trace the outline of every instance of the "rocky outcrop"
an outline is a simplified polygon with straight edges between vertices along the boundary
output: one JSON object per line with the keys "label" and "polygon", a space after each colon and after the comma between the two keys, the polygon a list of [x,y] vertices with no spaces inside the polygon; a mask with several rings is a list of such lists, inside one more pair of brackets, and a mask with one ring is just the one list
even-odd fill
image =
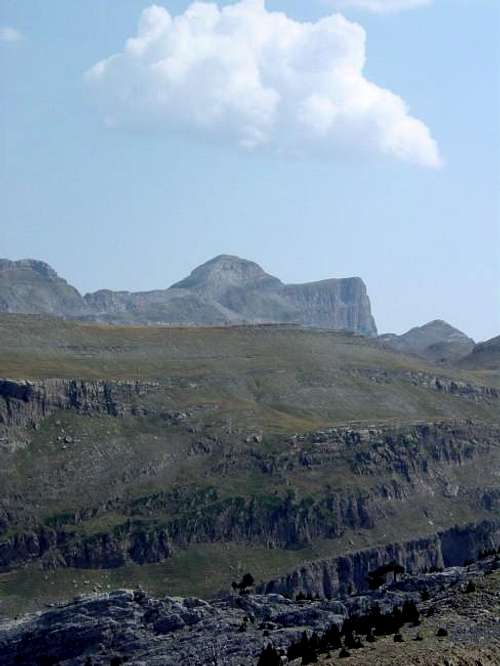
{"label": "rocky outcrop", "polygon": [[[333,625],[344,633],[346,619],[368,614],[376,607],[383,613],[389,613],[411,599],[426,633],[437,633],[428,616],[434,617],[442,608],[453,607],[454,611],[453,643],[472,644],[484,642],[495,651],[498,617],[493,594],[481,594],[481,621],[475,621],[474,631],[470,632],[472,618],[464,618],[466,627],[457,626],[457,617],[468,582],[475,588],[477,581],[496,578],[497,562],[492,556],[465,568],[457,567],[438,573],[416,576],[406,576],[401,580],[360,596],[345,596],[331,600],[296,601],[278,594],[221,595],[210,601],[192,597],[183,598],[168,596],[156,598],[139,589],[78,596],[72,602],[56,604],[44,612],[17,620],[0,623],[0,651],[3,666],[54,664],[67,664],[73,666],[100,666],[125,663],[137,666],[163,666],[223,664],[227,666],[255,666],[262,648],[270,644],[284,655],[290,645],[300,639],[304,631],[321,635]],[[371,664],[370,647],[356,651],[362,664]],[[480,663],[492,664],[496,661],[450,661],[445,663],[475,664]],[[420,600],[424,590],[429,601]],[[496,589],[494,580],[490,588]],[[434,660],[425,663],[442,663]]]}
{"label": "rocky outcrop", "polygon": [[463,398],[470,399],[479,402],[483,400],[498,400],[500,397],[500,391],[494,387],[482,386],[473,384],[466,382],[454,380],[441,376],[436,376],[420,372],[408,372],[404,374],[410,381],[416,385]]}
{"label": "rocky outcrop", "polygon": [[284,285],[279,279],[268,274],[257,264],[234,256],[221,255],[196,268],[190,276],[167,289],[135,293],[104,290],[82,296],[62,279],[46,264],[34,260],[12,261],[0,260],[0,312],[39,314],[45,313],[68,318],[90,319],[116,323],[217,325],[250,323],[291,323],[337,330],[346,330],[367,335],[376,335],[376,330],[365,285],[360,278],[333,279],[301,285]]}
{"label": "rocky outcrop", "polygon": [[72,603],[47,611],[38,617],[0,626],[0,650],[3,666],[12,666],[21,663],[27,666],[71,660],[71,664],[83,666],[87,657],[92,657],[90,663],[97,665],[109,664],[111,659],[126,657],[128,663],[152,666],[204,665],[218,663],[234,666],[254,666],[262,648],[269,640],[265,637],[272,631],[273,643],[284,648],[299,638],[305,626],[311,630],[324,631],[333,623],[341,625],[347,612],[345,605],[338,602],[326,602],[301,605],[278,595],[227,596],[209,603],[197,598],[164,597],[160,599],[153,598],[141,591],[122,590],[102,595],[94,595],[78,598]]}
{"label": "rocky outcrop", "polygon": [[0,567],[4,567],[26,563],[33,560],[42,560],[46,566],[55,567],[64,566],[89,569],[116,568],[130,563],[141,564],[161,561],[171,556],[172,550],[167,533],[160,529],[153,531],[135,530],[128,526],[112,532],[87,535],[48,528],[19,534],[3,539],[0,543]]}
{"label": "rocky outcrop", "polygon": [[[366,495],[337,495],[322,499],[293,501],[291,497],[264,497],[219,499],[213,490],[213,497],[197,495],[199,505],[189,509],[189,498],[184,498],[177,503],[168,492],[164,498],[153,498],[142,505],[137,502],[122,510],[131,512],[131,517],[109,531],[88,535],[80,515],[69,514],[51,519],[48,524],[37,530],[23,531],[0,539],[0,567],[14,567],[33,560],[42,560],[46,566],[66,566],[82,568],[114,568],[129,563],[159,562],[169,557],[176,546],[184,547],[197,543],[232,542],[263,544],[275,548],[282,548],[303,546],[319,538],[333,538],[339,536],[347,529],[371,528],[378,509],[370,506],[372,499]],[[162,510],[177,517],[169,518],[155,513]]]}
{"label": "rocky outcrop", "polygon": [[500,544],[500,523],[493,521],[485,521],[478,524],[452,528],[436,534],[404,543],[391,544],[349,554],[332,559],[312,561],[283,577],[271,581],[258,588],[265,593],[277,593],[293,595],[300,593],[308,595],[327,597],[346,592],[362,592],[368,589],[368,573],[385,564],[396,562],[402,566],[404,570],[414,575],[434,569],[452,566],[461,566],[468,560],[476,560],[482,552],[498,548]]}
{"label": "rocky outcrop", "polygon": [[142,400],[146,394],[150,394],[158,388],[159,384],[154,382],[118,381],[111,382],[56,379],[49,379],[41,381],[25,381],[0,379],[0,443],[15,443],[22,435],[23,431],[36,429],[43,420],[59,409],[71,409],[80,413],[93,415],[102,414],[117,416],[128,414],[138,415],[147,413]]}
{"label": "rocky outcrop", "polygon": [[488,401],[495,401],[500,399],[500,390],[492,386],[484,386],[479,384],[453,379],[442,374],[432,374],[428,372],[418,371],[393,371],[389,372],[384,370],[366,369],[356,369],[351,371],[354,376],[362,376],[367,377],[373,382],[377,384],[390,384],[396,381],[402,381],[411,383],[415,386],[477,402]]}
{"label": "rocky outcrop", "polygon": [[[441,423],[389,428],[374,427],[363,429],[340,427],[298,435],[280,452],[261,450],[261,444],[247,445],[234,456],[227,441],[192,434],[202,450],[187,446],[187,456],[217,456],[210,464],[223,485],[228,465],[232,475],[259,473],[278,488],[290,473],[313,474],[315,470],[336,469],[347,465],[346,474],[364,478],[359,490],[325,487],[321,493],[300,496],[292,489],[252,495],[225,494],[213,486],[206,488],[174,487],[134,497],[116,495],[101,503],[46,517],[41,524],[35,517],[10,515],[14,506],[6,501],[0,514],[0,566],[12,567],[40,558],[48,566],[72,566],[86,568],[112,568],[131,562],[159,562],[170,556],[174,549],[202,543],[242,543],[289,549],[307,546],[321,539],[334,539],[354,530],[370,530],[393,513],[396,505],[405,506],[426,497],[458,499],[476,511],[494,514],[499,501],[496,487],[480,489],[457,481],[455,470],[471,465],[474,460],[490,460],[498,443],[498,428],[470,423]],[[94,383],[93,400],[75,400],[76,409],[117,414],[143,413],[136,394],[145,388],[131,384],[120,384],[115,388],[122,399],[96,400]],[[187,433],[191,429],[185,413],[161,413],[162,423],[180,425]],[[113,527],[103,531],[99,520],[109,514],[113,516]]]}

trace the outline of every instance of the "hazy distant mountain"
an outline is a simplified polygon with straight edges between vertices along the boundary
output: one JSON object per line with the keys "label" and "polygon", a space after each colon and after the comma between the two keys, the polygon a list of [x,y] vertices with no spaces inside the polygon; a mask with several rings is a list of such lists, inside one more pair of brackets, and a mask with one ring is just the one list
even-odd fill
{"label": "hazy distant mountain", "polygon": [[413,328],[402,335],[387,334],[379,336],[379,340],[387,347],[401,352],[414,354],[435,362],[452,362],[464,357],[470,353],[474,347],[474,341],[466,335],[443,320],[434,320],[422,326]]}
{"label": "hazy distant mountain", "polygon": [[472,352],[462,359],[460,365],[467,368],[473,369],[496,370],[500,370],[500,335],[487,341],[478,344],[473,348]]}
{"label": "hazy distant mountain", "polygon": [[14,261],[0,260],[0,311],[34,314],[48,313],[66,318],[83,318],[116,323],[152,323],[210,325],[248,323],[284,322],[331,329],[347,330],[367,335],[376,335],[376,329],[365,285],[360,278],[331,279],[313,283],[285,285],[277,278],[268,274],[254,262],[227,255],[220,255],[193,270],[188,277],[169,288],[146,292],[135,292],[102,290],[82,296],[45,263],[33,260]]}
{"label": "hazy distant mountain", "polygon": [[80,293],[63,279],[47,264],[41,261],[27,259],[13,262],[5,259],[0,259],[0,312],[14,312],[34,314],[45,314],[62,315],[68,317],[82,315],[86,309],[86,304]]}

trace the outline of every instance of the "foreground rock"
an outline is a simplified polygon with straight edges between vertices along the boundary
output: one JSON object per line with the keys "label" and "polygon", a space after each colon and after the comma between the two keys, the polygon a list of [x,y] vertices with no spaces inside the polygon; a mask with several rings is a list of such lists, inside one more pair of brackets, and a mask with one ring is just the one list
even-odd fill
{"label": "foreground rock", "polygon": [[[80,597],[73,602],[55,607],[40,614],[0,625],[0,654],[3,666],[48,664],[100,666],[125,663],[138,666],[225,664],[231,666],[255,664],[263,647],[270,643],[279,651],[284,651],[306,631],[310,635],[316,631],[319,635],[334,624],[341,628],[345,618],[365,614],[377,604],[383,614],[403,605],[405,600],[416,601],[421,615],[418,631],[428,637],[429,645],[422,645],[421,651],[433,650],[435,661],[412,662],[439,664],[439,652],[458,645],[463,655],[480,641],[493,654],[500,645],[499,602],[500,581],[498,557],[491,556],[467,567],[455,567],[436,573],[405,577],[376,591],[332,600],[293,601],[280,595],[231,595],[209,602],[194,598],[153,598],[141,591],[117,591],[109,594]],[[390,661],[384,661],[367,649],[360,648],[355,655],[355,663],[394,663],[398,654]],[[430,642],[444,613],[448,618],[442,642]],[[449,661],[448,664],[495,663],[495,661]],[[418,630],[405,625],[402,630],[407,638]],[[320,653],[318,657],[322,661],[328,657]]]}

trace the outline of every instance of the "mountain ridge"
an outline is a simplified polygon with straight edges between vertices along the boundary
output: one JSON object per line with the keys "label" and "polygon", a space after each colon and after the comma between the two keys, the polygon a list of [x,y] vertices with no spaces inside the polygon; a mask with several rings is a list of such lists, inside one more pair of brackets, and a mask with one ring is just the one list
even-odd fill
{"label": "mountain ridge", "polygon": [[413,354],[433,362],[456,362],[470,354],[474,348],[475,344],[474,340],[442,319],[435,319],[421,326],[413,327],[401,335],[391,334],[380,335],[378,339],[385,346],[396,351]]}
{"label": "mountain ridge", "polygon": [[266,272],[254,262],[231,255],[219,255],[192,270],[189,276],[167,288],[141,292],[119,291],[104,289],[83,295],[44,262],[32,259],[13,261],[0,259],[0,312],[30,314],[50,314],[67,319],[76,318],[120,324],[146,324],[213,325],[267,323],[292,323],[335,330],[346,330],[374,337],[377,332],[366,287],[361,278],[332,278],[316,282],[288,285]]}

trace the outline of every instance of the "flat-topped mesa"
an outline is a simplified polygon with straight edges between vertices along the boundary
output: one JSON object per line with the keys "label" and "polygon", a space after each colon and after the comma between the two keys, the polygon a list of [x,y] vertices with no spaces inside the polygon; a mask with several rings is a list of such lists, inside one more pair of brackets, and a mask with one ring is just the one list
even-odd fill
{"label": "flat-topped mesa", "polygon": [[370,303],[365,285],[362,279],[358,277],[339,279],[331,279],[310,283],[290,285],[285,285],[285,292],[289,298],[300,311],[300,324],[329,329],[343,329],[358,332],[369,336],[376,335],[377,331],[374,319],[371,313]]}
{"label": "flat-topped mesa", "polygon": [[0,259],[0,312],[35,314],[50,314],[69,319],[86,319],[122,324],[220,325],[229,324],[290,323],[335,330],[344,330],[371,336],[377,333],[365,285],[360,278],[330,279],[312,283],[287,285],[265,271],[254,262],[229,255],[219,255],[193,270],[189,276],[169,288],[145,292],[137,292],[102,290],[82,296],[45,263],[32,260],[13,262]]}

